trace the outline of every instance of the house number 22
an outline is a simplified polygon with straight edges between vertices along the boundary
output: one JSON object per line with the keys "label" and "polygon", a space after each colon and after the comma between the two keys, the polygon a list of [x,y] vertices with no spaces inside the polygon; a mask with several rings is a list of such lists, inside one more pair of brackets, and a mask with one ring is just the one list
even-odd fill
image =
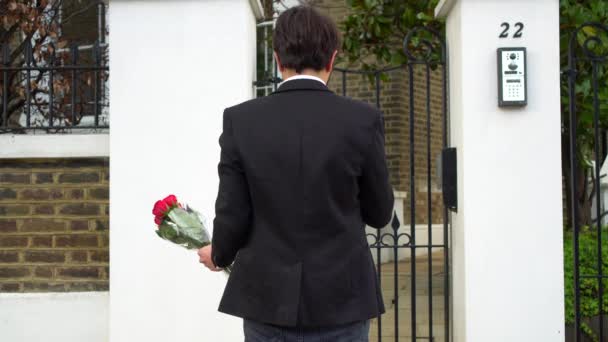
{"label": "house number 22", "polygon": [[[523,33],[524,24],[522,22],[518,22],[514,25],[517,29],[513,35],[513,38],[521,38]],[[510,26],[509,23],[504,22],[500,25],[503,29],[501,33],[500,32],[499,38],[508,38]]]}

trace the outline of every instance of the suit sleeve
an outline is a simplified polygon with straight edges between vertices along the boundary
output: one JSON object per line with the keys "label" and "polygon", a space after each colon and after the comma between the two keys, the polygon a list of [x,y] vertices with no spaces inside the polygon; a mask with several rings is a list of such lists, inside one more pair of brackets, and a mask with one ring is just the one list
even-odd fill
{"label": "suit sleeve", "polygon": [[215,205],[215,215],[212,238],[212,260],[216,266],[221,267],[229,266],[235,258],[237,252],[244,244],[248,237],[251,224],[251,215],[252,211],[249,190],[242,163],[234,138],[232,122],[226,109],[223,115],[223,131],[220,136],[219,143],[221,148],[220,161],[218,165],[219,183],[218,193]]}
{"label": "suit sleeve", "polygon": [[365,157],[359,184],[360,190],[360,197],[362,218],[367,225],[376,228],[382,228],[388,224],[392,217],[394,202],[393,190],[390,184],[385,154],[384,137],[384,125],[382,113],[378,112],[371,129],[370,136],[371,140],[365,153]]}

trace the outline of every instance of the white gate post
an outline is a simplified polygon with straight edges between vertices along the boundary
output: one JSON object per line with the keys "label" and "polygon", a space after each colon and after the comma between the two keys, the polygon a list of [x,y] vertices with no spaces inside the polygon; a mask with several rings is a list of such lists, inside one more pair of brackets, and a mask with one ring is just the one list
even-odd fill
{"label": "white gate post", "polygon": [[[458,149],[458,213],[452,215],[452,229],[453,329],[455,342],[564,341],[564,300],[560,131],[559,0],[442,0],[435,11],[438,16],[447,18],[447,37],[449,69],[450,144]],[[522,107],[498,108],[497,51],[498,47],[525,47],[527,51],[527,105]]]}
{"label": "white gate post", "polygon": [[110,342],[161,342],[243,341],[242,320],[218,312],[217,308],[226,280],[225,274],[211,272],[198,263],[198,255],[157,238],[151,212],[154,201],[172,193],[213,219],[218,182],[217,167],[220,152],[218,140],[222,127],[222,112],[224,108],[249,99],[253,96],[256,53],[256,21],[262,11],[258,0],[175,0],[167,1],[145,0],[111,0],[109,12],[110,28],[110,86],[111,110],[110,155],[111,182],[110,197]]}

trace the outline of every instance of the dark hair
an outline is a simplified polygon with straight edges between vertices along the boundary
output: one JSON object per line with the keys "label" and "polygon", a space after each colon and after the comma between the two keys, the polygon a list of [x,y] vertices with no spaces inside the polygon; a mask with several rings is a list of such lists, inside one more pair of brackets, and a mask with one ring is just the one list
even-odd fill
{"label": "dark hair", "polygon": [[277,19],[273,36],[273,49],[277,54],[280,60],[281,65],[287,68],[294,69],[299,73],[304,69],[311,68],[317,71],[322,69],[329,64],[333,53],[339,46],[339,37],[337,28],[334,22],[329,18],[323,15],[313,8],[309,6],[297,6],[289,9],[282,13]]}

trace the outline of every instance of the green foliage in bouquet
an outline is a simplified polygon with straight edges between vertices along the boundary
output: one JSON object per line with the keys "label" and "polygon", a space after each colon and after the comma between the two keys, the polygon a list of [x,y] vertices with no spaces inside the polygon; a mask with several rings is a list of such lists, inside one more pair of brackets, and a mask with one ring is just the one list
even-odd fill
{"label": "green foliage in bouquet", "polygon": [[203,220],[202,216],[197,212],[187,206],[186,208],[173,208],[167,215],[169,220],[163,220],[156,231],[157,235],[162,238],[189,249],[198,249],[208,245],[210,240],[206,233],[205,229],[201,227]]}
{"label": "green foliage in bouquet", "polygon": [[[202,248],[211,244],[211,239],[207,228],[209,225],[205,217],[195,210],[186,205],[181,204],[175,195],[169,195],[163,199],[156,201],[153,207],[152,212],[157,229],[156,234],[161,238],[188,249],[193,250]],[[223,267],[224,272],[230,274],[233,266]]]}

